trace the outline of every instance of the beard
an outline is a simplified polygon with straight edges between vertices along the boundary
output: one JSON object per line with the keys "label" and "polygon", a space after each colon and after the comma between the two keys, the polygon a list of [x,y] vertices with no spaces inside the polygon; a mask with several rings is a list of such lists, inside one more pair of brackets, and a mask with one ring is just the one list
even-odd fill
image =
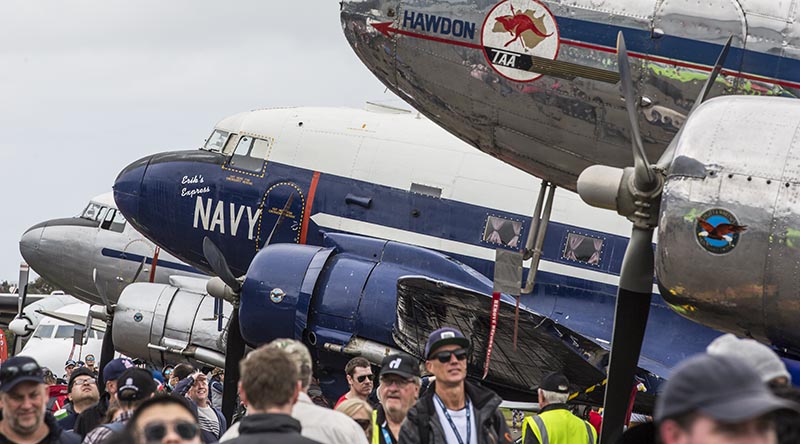
{"label": "beard", "polygon": [[8,420],[9,428],[19,435],[25,436],[29,435],[33,433],[39,428],[42,423],[43,419],[43,415],[36,415],[35,420],[28,424],[21,424],[17,416],[13,416],[9,417]]}
{"label": "beard", "polygon": [[406,416],[410,407],[393,405],[390,407],[385,407],[384,411],[387,417],[391,422],[396,423],[402,423]]}

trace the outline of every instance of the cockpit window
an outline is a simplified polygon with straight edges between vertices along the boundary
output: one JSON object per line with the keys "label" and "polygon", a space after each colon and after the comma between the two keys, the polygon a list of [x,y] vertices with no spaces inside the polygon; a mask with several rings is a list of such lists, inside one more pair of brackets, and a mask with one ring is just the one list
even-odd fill
{"label": "cockpit window", "polygon": [[230,133],[226,131],[215,129],[211,136],[208,139],[206,143],[204,149],[215,152],[222,152],[223,149],[230,135]]}
{"label": "cockpit window", "polygon": [[[245,135],[240,135],[233,151],[229,162],[230,166],[242,170],[257,172],[261,171],[268,156],[270,147],[270,141]],[[225,150],[229,152],[231,142]]]}
{"label": "cockpit window", "polygon": [[54,326],[52,325],[39,325],[35,332],[34,333],[34,337],[39,338],[50,338],[52,335],[54,330]]}
{"label": "cockpit window", "polygon": [[100,210],[103,207],[100,205],[92,202],[91,201],[82,213],[80,217],[85,219],[92,220],[97,220]]}
{"label": "cockpit window", "polygon": [[126,225],[126,220],[120,211],[116,211],[115,215],[112,222],[110,226],[110,231],[120,232],[120,233],[124,231],[125,223]]}

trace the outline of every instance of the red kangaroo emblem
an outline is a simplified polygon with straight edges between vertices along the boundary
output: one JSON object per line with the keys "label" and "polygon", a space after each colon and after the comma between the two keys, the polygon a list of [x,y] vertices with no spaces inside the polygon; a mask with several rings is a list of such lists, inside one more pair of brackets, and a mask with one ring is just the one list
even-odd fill
{"label": "red kangaroo emblem", "polygon": [[[531,31],[542,38],[546,38],[552,35],[552,33],[546,35],[543,31],[539,30],[536,24],[531,17],[519,11],[515,11],[512,3],[511,8],[512,15],[508,15],[497,17],[495,21],[500,22],[504,29],[515,37],[504,45],[506,47],[520,38],[522,33],[526,31]],[[536,19],[540,19],[545,16],[543,15]]]}

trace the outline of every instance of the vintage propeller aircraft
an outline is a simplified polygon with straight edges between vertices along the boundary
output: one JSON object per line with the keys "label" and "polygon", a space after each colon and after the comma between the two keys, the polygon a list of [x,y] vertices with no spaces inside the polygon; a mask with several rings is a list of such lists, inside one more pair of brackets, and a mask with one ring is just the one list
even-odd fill
{"label": "vintage propeller aircraft", "polygon": [[[530,400],[530,389],[549,371],[565,368],[577,392],[604,380],[616,292],[627,244],[626,225],[621,218],[583,204],[575,194],[564,190],[556,200],[545,186],[541,193],[550,197],[540,210],[553,216],[549,224],[538,224],[529,190],[540,185],[534,177],[470,147],[415,113],[373,107],[369,110],[297,108],[260,110],[233,115],[220,121],[202,149],[155,154],[132,163],[119,174],[113,189],[116,202],[129,224],[188,264],[220,276],[209,281],[207,293],[237,305],[229,320],[225,347],[227,379],[233,376],[245,344],[257,345],[278,337],[296,337],[311,347],[322,386],[330,395],[342,393],[344,363],[356,353],[378,362],[388,350],[401,349],[420,357],[428,333],[442,325],[457,325],[474,340],[475,350],[469,361],[470,375],[480,378],[486,369],[496,251],[514,252],[531,245],[531,288],[522,292],[517,349],[513,348],[515,300],[504,294],[486,382],[508,398]],[[177,329],[179,319],[195,315],[176,310],[185,294],[161,285],[134,283],[123,291],[115,313],[114,342],[122,353],[149,353],[149,361],[163,360],[161,333]],[[652,312],[636,372],[652,391],[636,399],[641,409],[648,409],[660,381],[679,360],[702,350],[719,333],[678,316],[657,295],[652,302]],[[650,278],[648,292],[658,293]],[[599,404],[600,399],[582,398]]]}
{"label": "vintage propeller aircraft", "polygon": [[[409,1],[395,0],[343,0],[341,18],[346,37],[361,60],[389,88],[435,122],[481,150],[559,186],[577,191],[590,205],[615,210],[634,224],[620,277],[602,442],[614,442],[621,430],[649,308],[654,267],[664,300],[680,314],[716,328],[757,339],[796,356],[800,338],[794,325],[800,320],[795,276],[798,217],[795,202],[799,177],[797,157],[800,102],[794,100],[800,87],[800,11],[796,3],[761,0],[713,0],[702,4],[668,1],[579,0],[568,2],[527,0]],[[651,246],[655,227],[660,227],[655,258]],[[700,106],[709,96],[759,95],[760,97],[720,97]]]}

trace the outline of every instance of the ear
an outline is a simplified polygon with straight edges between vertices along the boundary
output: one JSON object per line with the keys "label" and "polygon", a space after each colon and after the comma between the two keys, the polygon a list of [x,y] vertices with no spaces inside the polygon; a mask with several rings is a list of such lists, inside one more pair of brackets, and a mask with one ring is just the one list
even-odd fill
{"label": "ear", "polygon": [[241,402],[247,407],[249,407],[249,403],[247,399],[247,397],[242,385],[241,380],[238,384],[238,391],[240,399]]}
{"label": "ear", "polygon": [[433,364],[432,361],[426,360],[425,362],[425,366],[426,370],[430,373],[433,373],[432,368]]}
{"label": "ear", "polygon": [[661,439],[661,442],[665,444],[683,443],[686,433],[675,421],[668,419],[662,422],[658,427],[657,432]]}
{"label": "ear", "polygon": [[346,379],[349,385],[353,385],[355,382],[351,376],[350,375],[346,375]]}

